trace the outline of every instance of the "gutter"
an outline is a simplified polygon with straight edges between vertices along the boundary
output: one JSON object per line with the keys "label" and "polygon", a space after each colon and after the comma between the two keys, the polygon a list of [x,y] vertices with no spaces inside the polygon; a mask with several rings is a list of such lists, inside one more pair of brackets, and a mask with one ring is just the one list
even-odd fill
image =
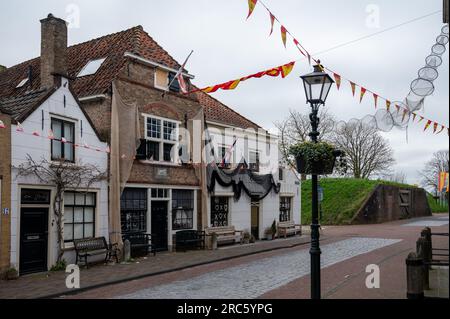
{"label": "gutter", "polygon": [[107,95],[105,94],[96,94],[98,95],[87,96],[79,98],[77,99],[81,102],[89,102],[98,100],[102,100],[107,98]]}
{"label": "gutter", "polygon": [[[129,52],[125,52],[124,57],[130,58],[146,65],[148,65],[162,69],[168,71],[176,73],[178,72],[178,70],[168,67],[164,65],[141,57],[135,54]],[[195,79],[195,76],[187,73],[185,73],[183,71],[182,75],[191,79]]]}

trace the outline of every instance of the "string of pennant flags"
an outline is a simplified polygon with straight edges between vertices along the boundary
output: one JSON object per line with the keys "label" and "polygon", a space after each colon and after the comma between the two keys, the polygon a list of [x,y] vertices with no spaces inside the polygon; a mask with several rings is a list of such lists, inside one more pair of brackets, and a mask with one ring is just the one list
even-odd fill
{"label": "string of pennant flags", "polygon": [[[285,48],[287,47],[287,36],[289,35],[292,39],[295,46],[303,56],[307,58],[310,65],[312,60],[319,65],[320,65],[323,70],[333,75],[338,90],[341,88],[342,80],[346,80],[350,85],[353,97],[356,95],[356,88],[359,87],[359,102],[361,103],[366,93],[371,93],[374,101],[375,108],[377,108],[380,100],[384,100],[387,111],[390,111],[392,106],[392,101],[362,86],[351,80],[346,78],[332,70],[324,66],[309,53],[297,39],[270,10],[261,0],[248,0],[248,5],[249,9],[247,19],[248,20],[252,14],[258,2],[265,8],[269,15],[270,21],[270,30],[269,37],[273,33],[275,21],[279,23],[280,25],[281,40]],[[424,132],[431,126],[433,127],[433,133],[439,134],[446,129],[448,134],[450,135],[450,129],[444,125],[413,112],[407,108],[396,103],[394,105],[398,112],[402,112],[402,121],[404,121],[409,115],[414,123],[417,118],[419,123],[425,120]]]}
{"label": "string of pennant flags", "polygon": [[[16,132],[22,134],[42,138],[48,139],[49,140],[58,141],[64,144],[73,144],[77,148],[82,148],[92,150],[98,152],[110,153],[111,150],[108,144],[105,148],[96,147],[88,144],[84,142],[82,143],[76,143],[69,141],[63,137],[59,138],[55,138],[53,131],[50,129],[46,135],[41,133],[37,130],[30,132],[26,132],[24,128],[20,122],[17,122]],[[0,129],[5,129],[7,128],[3,121],[0,120]]]}

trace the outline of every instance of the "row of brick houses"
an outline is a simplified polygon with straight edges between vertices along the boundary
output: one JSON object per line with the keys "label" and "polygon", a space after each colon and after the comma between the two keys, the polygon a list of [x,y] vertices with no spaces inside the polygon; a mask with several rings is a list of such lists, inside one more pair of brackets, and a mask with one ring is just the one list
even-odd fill
{"label": "row of brick houses", "polygon": [[[55,187],[32,178],[19,176],[17,167],[24,163],[27,155],[35,159],[46,158],[50,163],[63,158],[77,164],[81,161],[108,170],[108,147],[111,137],[111,108],[113,83],[124,102],[138,105],[141,141],[125,188],[121,197],[121,233],[139,231],[155,234],[155,245],[162,250],[171,250],[174,245],[174,233],[184,229],[203,229],[227,226],[250,232],[257,238],[262,238],[265,230],[275,220],[300,222],[300,205],[299,182],[292,170],[280,165],[277,139],[259,126],[203,92],[181,94],[177,80],[169,85],[180,65],[139,26],[68,47],[66,22],[51,15],[41,21],[41,56],[14,66],[0,69],[0,119],[6,128],[0,129],[0,200],[2,211],[0,222],[0,269],[15,267],[21,274],[47,270],[55,263],[58,245],[64,249],[64,260],[74,262],[73,239],[103,236],[109,239],[109,220],[108,181],[100,181],[84,192],[68,190],[64,196],[64,243],[58,244],[52,200]],[[195,160],[204,149],[204,141],[195,134],[197,129],[201,131],[207,126],[210,131],[210,146],[218,163],[231,148],[232,156],[219,172],[241,174],[237,178],[265,177],[263,189],[249,185],[240,196],[236,196],[235,188],[220,181],[212,188],[202,178],[207,170]],[[189,143],[182,143],[177,133],[183,128],[192,136]],[[194,88],[190,81],[195,77],[183,69],[183,74],[190,90]],[[218,165],[212,165],[210,153],[204,163],[218,169]],[[50,130],[56,136],[52,139],[46,138]],[[237,169],[239,163],[246,165],[243,170]],[[188,149],[187,156],[180,150],[184,147]]]}

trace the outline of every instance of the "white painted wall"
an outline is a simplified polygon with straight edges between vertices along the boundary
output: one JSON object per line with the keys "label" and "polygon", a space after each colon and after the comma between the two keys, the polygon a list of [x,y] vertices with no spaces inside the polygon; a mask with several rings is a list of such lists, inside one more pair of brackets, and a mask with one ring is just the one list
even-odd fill
{"label": "white painted wall", "polygon": [[[38,161],[43,157],[51,161],[51,142],[47,137],[51,126],[51,117],[56,117],[75,122],[75,142],[82,145],[85,143],[92,147],[105,150],[107,145],[100,141],[68,88],[63,86],[67,80],[63,78],[63,85],[44,102],[21,124],[25,133],[16,132],[17,125],[11,125],[12,147],[12,161],[11,216],[11,263],[14,268],[19,269],[20,225],[20,188],[44,188],[52,190],[52,199],[54,188],[50,185],[46,185],[31,176],[25,177],[17,177],[17,167],[26,162],[26,157],[28,153],[34,160]],[[108,194],[107,181],[103,181],[92,186],[90,190],[97,193],[97,202],[95,226],[95,236],[105,236],[108,240]],[[82,147],[75,147],[75,163],[92,164],[97,165],[101,171],[106,171],[108,157],[106,152],[100,152]],[[50,204],[49,215],[49,235],[48,263],[49,269],[57,259],[57,231],[52,208]],[[74,254],[70,243],[63,257],[70,263],[74,261]],[[32,136],[33,131],[38,132],[42,137]],[[44,126],[42,129],[42,110],[44,117]],[[81,120],[83,129],[83,136],[81,136]],[[64,96],[66,101],[64,108]]]}

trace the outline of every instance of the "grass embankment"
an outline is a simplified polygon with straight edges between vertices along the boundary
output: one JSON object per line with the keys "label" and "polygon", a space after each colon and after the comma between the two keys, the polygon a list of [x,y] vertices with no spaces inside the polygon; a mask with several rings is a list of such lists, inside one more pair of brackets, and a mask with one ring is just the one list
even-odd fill
{"label": "grass embankment", "polygon": [[428,202],[432,213],[445,213],[449,211],[449,208],[447,203],[445,203],[442,205],[437,201],[434,199],[432,195],[428,193],[427,196]]}
{"label": "grass embankment", "polygon": [[[348,178],[324,178],[320,180],[320,185],[324,191],[324,198],[321,206],[322,210],[322,215],[321,224],[328,225],[333,225],[348,224],[354,215],[361,206],[366,198],[375,187],[380,184],[391,185],[406,187],[412,187],[414,186],[378,180],[371,180]],[[311,180],[302,181],[301,187],[302,193],[301,192],[302,224],[309,224],[311,221]]]}

